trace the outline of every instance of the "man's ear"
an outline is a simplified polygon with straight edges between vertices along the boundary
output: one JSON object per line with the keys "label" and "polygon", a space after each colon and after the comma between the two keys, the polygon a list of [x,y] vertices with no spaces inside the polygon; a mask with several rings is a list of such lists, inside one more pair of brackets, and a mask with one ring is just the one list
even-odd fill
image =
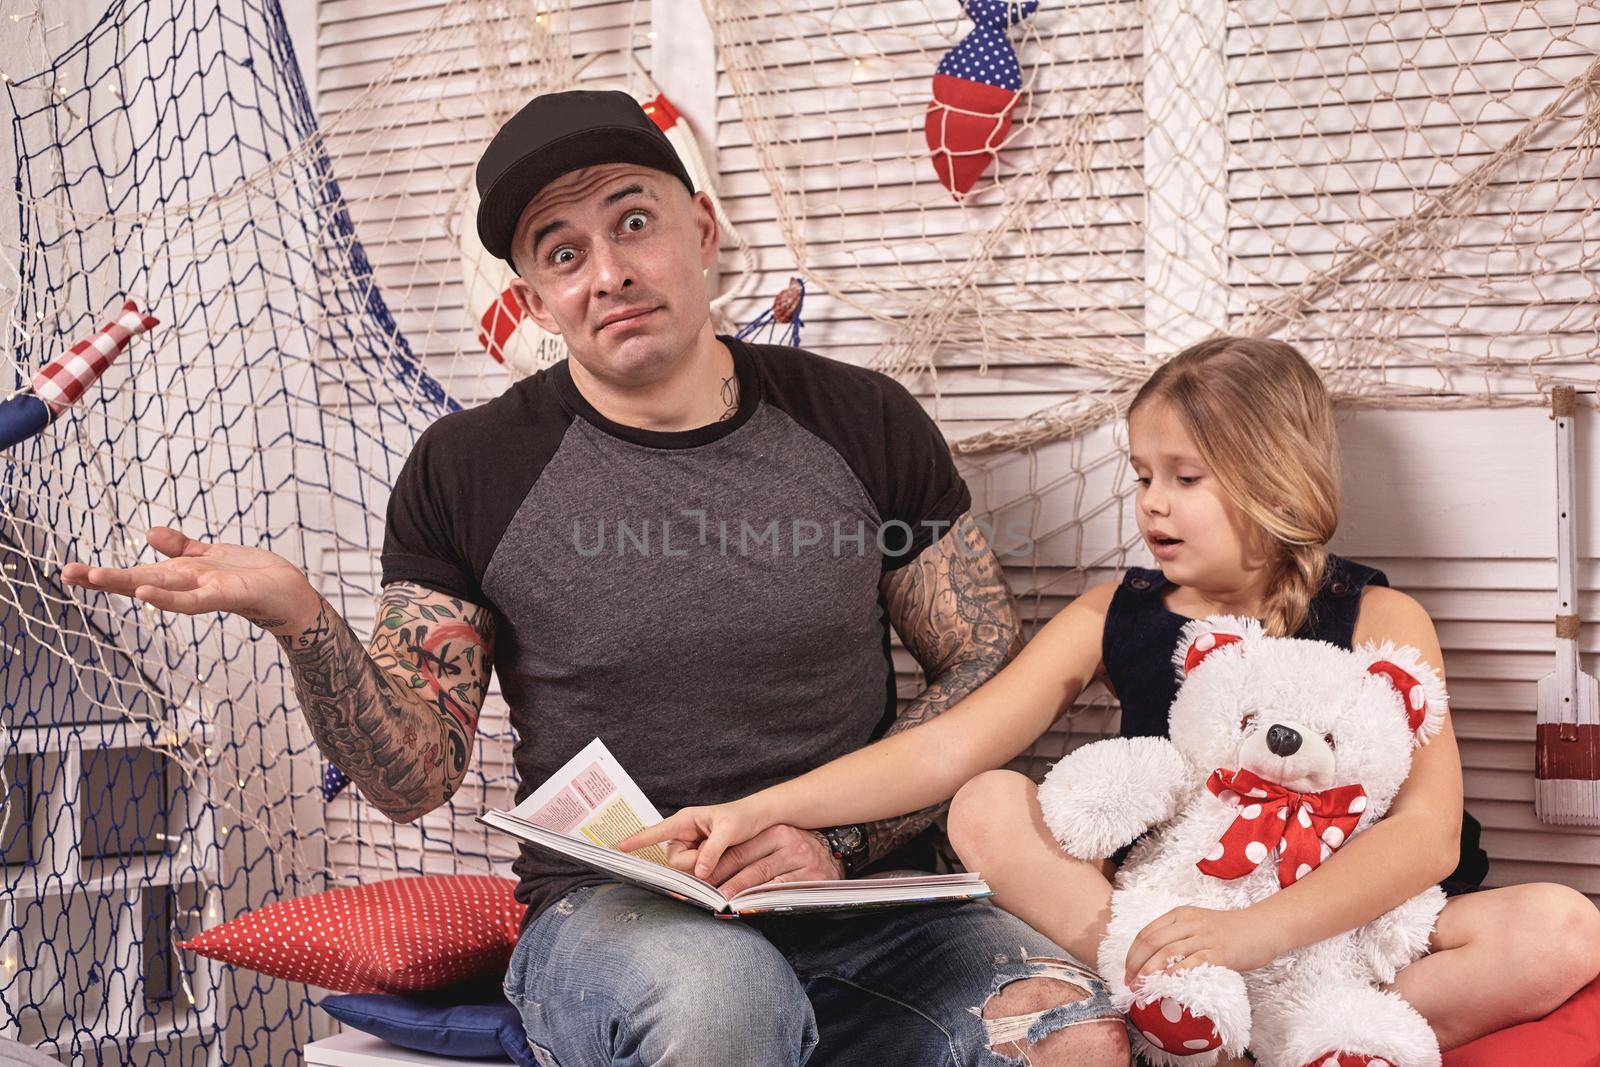
{"label": "man's ear", "polygon": [[559,335],[560,331],[553,316],[549,313],[548,308],[528,283],[519,274],[510,281],[508,288],[512,291],[527,317],[547,333]]}
{"label": "man's ear", "polygon": [[711,269],[717,262],[720,240],[720,234],[715,205],[708,194],[702,191],[693,194],[696,226],[703,270]]}

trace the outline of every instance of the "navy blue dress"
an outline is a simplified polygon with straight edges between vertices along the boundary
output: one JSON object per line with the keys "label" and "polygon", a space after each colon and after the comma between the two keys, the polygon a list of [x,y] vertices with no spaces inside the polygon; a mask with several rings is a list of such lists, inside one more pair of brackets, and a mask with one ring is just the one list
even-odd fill
{"label": "navy blue dress", "polygon": [[[1162,593],[1169,583],[1160,569],[1129,568],[1116,591],[1106,617],[1101,655],[1109,681],[1122,707],[1121,732],[1124,737],[1168,735],[1168,712],[1178,690],[1178,674],[1170,661],[1183,627],[1190,619],[1165,607]],[[1383,571],[1330,554],[1323,586],[1309,604],[1307,620],[1295,636],[1320,640],[1350,649],[1362,591],[1368,584],[1389,586]],[[1463,812],[1460,866],[1442,885],[1450,893],[1466,892],[1481,885],[1488,872],[1488,857],[1479,845],[1481,826],[1470,814]]]}

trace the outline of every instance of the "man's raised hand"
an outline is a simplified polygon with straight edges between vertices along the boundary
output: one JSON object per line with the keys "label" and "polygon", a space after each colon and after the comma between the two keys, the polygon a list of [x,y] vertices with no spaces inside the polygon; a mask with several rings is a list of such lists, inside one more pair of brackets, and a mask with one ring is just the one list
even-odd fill
{"label": "man's raised hand", "polygon": [[164,610],[193,615],[212,612],[236,613],[268,631],[290,633],[306,628],[316,616],[319,598],[301,570],[271,551],[238,545],[203,543],[169,527],[155,527],[146,532],[146,541],[167,559],[126,568],[90,566],[76,561],[65,564],[60,577],[67,584],[127,596]]}

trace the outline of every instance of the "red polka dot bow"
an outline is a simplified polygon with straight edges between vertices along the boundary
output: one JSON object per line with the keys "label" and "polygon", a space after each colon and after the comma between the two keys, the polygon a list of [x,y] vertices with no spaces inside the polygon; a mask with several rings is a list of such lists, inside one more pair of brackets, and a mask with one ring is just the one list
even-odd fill
{"label": "red polka dot bow", "polygon": [[1224,879],[1236,879],[1252,872],[1275,850],[1279,851],[1278,878],[1281,887],[1287,887],[1312,870],[1343,843],[1354,830],[1368,801],[1361,785],[1343,786],[1315,793],[1300,793],[1267,781],[1249,771],[1217,769],[1205,783],[1211,792],[1238,810],[1238,815],[1219,841],[1197,866],[1204,873]]}

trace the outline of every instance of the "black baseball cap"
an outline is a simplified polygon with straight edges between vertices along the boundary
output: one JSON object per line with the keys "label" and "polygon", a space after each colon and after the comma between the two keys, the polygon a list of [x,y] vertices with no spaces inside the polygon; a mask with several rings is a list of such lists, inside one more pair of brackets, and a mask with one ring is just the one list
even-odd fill
{"label": "black baseball cap", "polygon": [[631,163],[665,172],[681,180],[692,194],[695,187],[671,142],[633,97],[621,91],[570,90],[536,96],[501,127],[482,154],[476,169],[476,183],[481,199],[477,214],[477,231],[485,250],[509,263],[514,226],[533,197],[551,181],[580,168],[609,163]]}

